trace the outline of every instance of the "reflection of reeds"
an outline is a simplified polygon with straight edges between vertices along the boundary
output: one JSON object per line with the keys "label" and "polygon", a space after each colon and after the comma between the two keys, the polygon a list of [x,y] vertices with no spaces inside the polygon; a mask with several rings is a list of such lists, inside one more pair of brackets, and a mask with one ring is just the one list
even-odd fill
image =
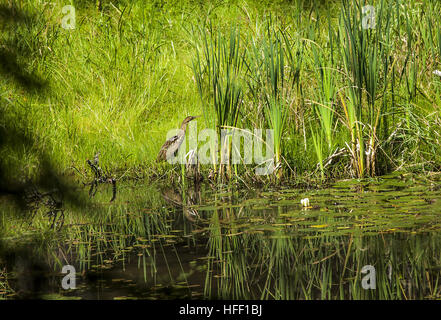
{"label": "reflection of reeds", "polygon": [[[209,226],[210,234],[208,241],[209,250],[208,254],[210,258],[207,263],[207,270],[205,286],[205,293],[207,297],[230,299],[248,299],[251,297],[250,292],[247,261],[246,256],[242,250],[237,250],[240,248],[244,249],[241,237],[237,236],[238,229],[235,228],[234,223],[235,218],[233,213],[228,207],[220,210],[216,210],[211,217]],[[219,220],[229,219],[232,223],[229,228],[223,227]],[[214,293],[213,288],[218,288]]]}
{"label": "reflection of reeds", "polygon": [[[257,299],[406,299],[439,298],[441,294],[439,267],[441,261],[441,238],[435,233],[413,234],[405,233],[390,233],[386,231],[395,223],[385,220],[382,214],[370,216],[366,222],[357,212],[355,216],[341,215],[339,209],[335,211],[286,211],[284,206],[273,207],[262,199],[249,199],[248,206],[244,206],[243,199],[232,202],[233,193],[215,194],[213,198],[204,198],[210,207],[194,207],[203,192],[189,193],[185,196],[164,190],[162,194],[153,186],[133,187],[121,184],[121,193],[116,202],[109,204],[107,195],[98,193],[94,203],[75,216],[70,214],[66,217],[65,232],[54,234],[45,234],[41,254],[52,256],[58,245],[64,254],[58,254],[57,268],[66,261],[77,266],[80,273],[98,269],[104,273],[113,267],[124,268],[129,261],[137,260],[139,276],[148,285],[160,284],[190,286],[195,284],[187,275],[196,272],[199,286],[206,298]],[[367,264],[376,268],[376,290],[366,290],[361,287],[361,268]],[[188,200],[186,208],[198,210],[199,216],[195,222],[185,217],[183,198]],[[201,262],[197,269],[189,267],[188,259]],[[410,219],[402,225],[419,232],[413,225]],[[67,241],[60,244],[60,236]],[[192,251],[189,257],[187,247]],[[166,205],[170,200],[173,206]]]}
{"label": "reflection of reeds", "polygon": [[[126,248],[131,247],[140,254],[139,266],[146,282],[158,281],[158,270],[169,275],[172,282],[176,282],[176,271],[166,263],[171,249],[181,262],[179,242],[193,247],[205,242],[208,250],[194,256],[207,259],[203,285],[205,298],[244,299],[410,299],[435,298],[441,296],[441,289],[438,284],[440,274],[435,268],[441,263],[440,238],[435,234],[408,235],[399,233],[367,236],[357,233],[358,227],[343,234],[313,230],[300,219],[286,220],[286,213],[283,208],[255,210],[240,206],[232,206],[226,198],[214,197],[215,208],[206,212],[202,209],[198,210],[201,217],[198,222],[199,233],[185,228],[196,224],[182,219],[179,225],[173,225],[169,218],[177,212],[161,209],[156,212],[154,208],[163,208],[163,203],[159,194],[143,192],[143,200],[136,200],[130,205],[115,204],[108,209],[103,208],[85,216],[91,223],[71,229],[68,237],[79,244],[71,244],[71,248],[79,253],[78,259],[84,262],[83,268],[88,270],[93,264],[104,264],[110,257],[104,253],[110,249],[113,259],[128,259],[131,254]],[[363,265],[373,265],[376,269],[376,290],[366,290],[361,287]],[[319,215],[310,221],[324,228],[333,224],[335,218],[331,215]],[[179,273],[188,273],[184,264],[179,263]],[[185,230],[184,234],[174,233],[176,229]]]}
{"label": "reflection of reeds", "polygon": [[[234,298],[249,299],[368,299],[418,299],[439,297],[441,293],[439,285],[440,275],[436,270],[427,269],[427,267],[436,265],[441,260],[438,253],[434,258],[429,252],[435,253],[439,249],[439,245],[429,245],[432,241],[422,236],[409,240],[392,235],[385,238],[378,236],[353,238],[349,237],[322,237],[306,239],[289,236],[290,228],[276,230],[270,237],[265,235],[241,233],[234,235],[236,242],[226,235],[221,238],[219,234],[212,234],[213,240],[210,244],[210,255],[218,263],[210,263],[207,271],[206,292],[207,297],[230,299]],[[360,272],[364,265],[373,265],[376,270],[376,290],[367,290],[362,287],[362,278],[367,275]],[[214,287],[214,279],[219,290],[214,292],[209,289]],[[247,272],[242,271],[245,264]],[[231,248],[232,243],[239,244]],[[250,291],[244,289],[250,287]]]}
{"label": "reflection of reeds", "polygon": [[10,297],[14,296],[14,291],[9,282],[9,278],[10,276],[5,268],[2,269],[0,269],[0,300],[9,298]]}

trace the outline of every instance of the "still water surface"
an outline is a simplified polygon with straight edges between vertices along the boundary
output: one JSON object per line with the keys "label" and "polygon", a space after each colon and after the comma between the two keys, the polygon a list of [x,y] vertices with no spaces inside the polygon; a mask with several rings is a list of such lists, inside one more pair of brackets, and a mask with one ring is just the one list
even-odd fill
{"label": "still water surface", "polygon": [[[206,186],[190,187],[184,192],[172,187],[162,188],[155,185],[129,184],[120,187],[117,200],[110,205],[105,189],[86,212],[75,214],[66,209],[66,220],[62,230],[49,240],[32,238],[17,242],[8,263],[10,289],[8,298],[79,299],[173,299],[177,298],[218,299],[438,299],[441,295],[440,283],[441,257],[441,183],[419,177],[394,175],[368,181],[342,181],[322,189],[298,189],[280,188],[276,190],[259,191],[222,189]],[[76,268],[76,290],[63,290],[61,268],[67,263]],[[375,267],[375,289],[363,289],[361,268],[367,265]],[[308,197],[311,206],[303,207],[299,201]]]}

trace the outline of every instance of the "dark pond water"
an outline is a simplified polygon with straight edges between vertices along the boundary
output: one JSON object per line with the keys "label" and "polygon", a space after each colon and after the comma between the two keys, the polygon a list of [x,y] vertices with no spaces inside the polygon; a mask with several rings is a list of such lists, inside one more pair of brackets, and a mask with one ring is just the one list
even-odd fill
{"label": "dark pond water", "polygon": [[[12,299],[27,298],[50,299],[173,299],[178,298],[221,299],[435,299],[441,297],[440,281],[441,259],[441,183],[422,177],[396,175],[368,181],[341,181],[325,189],[307,190],[282,188],[270,191],[231,190],[227,187],[213,189],[209,186],[189,187],[186,191],[143,184],[128,184],[120,187],[117,201],[108,203],[110,191],[102,190],[86,209],[65,208],[65,223],[59,232],[44,226],[45,218],[34,217],[29,232],[20,238],[12,237],[3,240],[3,256],[0,266],[0,297]],[[75,267],[76,288],[65,290],[62,286],[64,264]],[[309,206],[301,205],[301,199],[309,198]],[[369,276],[368,287],[362,280]]]}

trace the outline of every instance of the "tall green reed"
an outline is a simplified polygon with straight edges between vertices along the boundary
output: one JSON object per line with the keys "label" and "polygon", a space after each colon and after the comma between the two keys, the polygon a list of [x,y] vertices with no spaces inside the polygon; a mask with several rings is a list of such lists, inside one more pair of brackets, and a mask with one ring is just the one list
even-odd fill
{"label": "tall green reed", "polygon": [[[231,145],[221,134],[221,130],[226,127],[236,127],[238,120],[243,99],[243,94],[242,71],[243,67],[245,50],[241,47],[240,30],[235,27],[230,28],[229,36],[222,35],[221,31],[215,32],[210,24],[209,29],[200,29],[202,53],[202,55],[197,47],[196,56],[193,62],[193,70],[202,104],[202,107],[208,127],[216,130],[218,135],[218,139],[225,150],[221,150],[220,157],[221,163],[227,162],[224,157],[228,157],[231,152]],[[213,156],[213,165],[216,169],[216,163],[215,156]],[[221,164],[221,173],[224,168]],[[230,168],[229,162],[226,167]]]}
{"label": "tall green reed", "polygon": [[286,122],[287,110],[286,101],[284,98],[284,94],[285,67],[284,52],[280,36],[276,33],[269,31],[268,33],[269,39],[264,43],[263,50],[264,56],[263,61],[264,69],[266,73],[266,84],[264,97],[266,105],[265,112],[267,119],[269,120],[270,126],[274,131],[274,142],[275,168],[280,167],[281,163],[281,148],[283,132]]}
{"label": "tall green reed", "polygon": [[[324,179],[324,166],[323,168],[324,153],[329,153],[334,145],[333,137],[335,133],[334,126],[335,109],[336,79],[335,74],[336,70],[333,65],[332,53],[333,53],[331,48],[331,56],[327,57],[323,49],[313,44],[312,47],[312,51],[314,58],[315,76],[318,82],[318,87],[315,93],[315,98],[313,102],[313,107],[318,118],[320,127],[319,132],[317,132],[311,128],[311,135],[313,139],[314,148],[319,162],[322,179]],[[322,142],[323,137],[326,141],[327,148],[323,150],[322,145],[326,144]],[[331,30],[329,30],[329,34],[331,34]]]}
{"label": "tall green reed", "polygon": [[382,0],[378,9],[374,12],[375,20],[371,25],[366,25],[364,19],[363,2],[358,0],[350,1],[344,0],[339,30],[341,42],[341,53],[343,58],[347,81],[349,96],[346,105],[341,98],[346,117],[346,125],[349,129],[351,137],[351,143],[349,150],[353,159],[353,167],[357,167],[357,176],[374,175],[376,170],[375,162],[379,138],[377,130],[385,116],[384,111],[385,103],[377,103],[378,95],[381,89],[384,97],[388,84],[388,76],[391,67],[390,60],[391,41],[390,36],[392,28],[391,21],[393,7],[389,6]]}
{"label": "tall green reed", "polygon": [[294,85],[299,81],[301,58],[295,53],[299,53],[296,43],[291,41],[287,32],[283,30],[277,30],[268,20],[265,31],[260,34],[260,38],[255,38],[251,40],[252,53],[248,56],[249,60],[248,67],[248,78],[251,82],[249,86],[255,105],[263,105],[264,114],[269,126],[273,130],[274,142],[274,165],[276,169],[276,175],[281,178],[282,172],[281,165],[283,150],[283,140],[288,117],[289,106],[293,101],[295,94]]}

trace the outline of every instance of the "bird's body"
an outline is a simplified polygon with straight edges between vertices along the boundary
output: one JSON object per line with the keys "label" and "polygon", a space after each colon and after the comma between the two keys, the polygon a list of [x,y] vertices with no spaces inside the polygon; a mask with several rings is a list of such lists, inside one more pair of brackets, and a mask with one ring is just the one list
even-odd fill
{"label": "bird's body", "polygon": [[164,161],[165,161],[170,158],[171,158],[173,154],[175,156],[185,138],[185,134],[188,122],[192,121],[194,119],[200,117],[198,116],[189,116],[184,119],[184,120],[181,125],[180,132],[176,135],[167,140],[163,145],[160,150],[157,158],[157,162]]}

